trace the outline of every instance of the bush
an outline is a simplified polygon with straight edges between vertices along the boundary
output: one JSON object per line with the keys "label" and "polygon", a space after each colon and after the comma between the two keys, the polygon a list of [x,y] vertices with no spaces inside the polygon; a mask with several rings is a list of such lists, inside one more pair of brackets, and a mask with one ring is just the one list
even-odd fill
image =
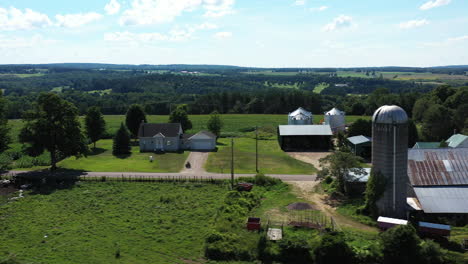
{"label": "bush", "polygon": [[420,240],[416,233],[415,229],[410,224],[405,226],[399,226],[392,228],[381,234],[381,237],[383,248],[384,263],[388,263],[391,264],[395,263],[402,264],[410,264],[417,263],[419,259],[419,254],[420,248],[419,246]]}
{"label": "bush", "polygon": [[207,236],[206,241],[205,256],[210,259],[215,260],[238,260],[249,261],[254,259],[255,257],[245,245],[239,235],[231,233],[221,233],[216,231]]}
{"label": "bush", "polygon": [[425,240],[427,241],[423,241],[420,245],[420,254],[421,258],[420,263],[429,264],[441,264],[445,263],[443,256],[442,251],[439,245],[436,243],[430,240]]}
{"label": "bush", "polygon": [[256,185],[263,186],[273,186],[281,183],[283,182],[279,179],[266,176],[264,174],[260,173],[258,174],[256,174],[254,178],[254,182]]}
{"label": "bush", "polygon": [[282,262],[287,263],[312,263],[312,257],[310,253],[311,248],[306,239],[302,236],[298,234],[291,233],[291,234],[284,238],[279,242],[280,254],[279,258]]}
{"label": "bush", "polygon": [[319,246],[315,249],[314,253],[315,257],[317,263],[322,264],[328,263],[332,264],[337,263],[353,263],[355,257],[354,253],[348,245],[346,244],[345,239],[342,233],[335,232],[331,232],[324,235]]}
{"label": "bush", "polygon": [[0,170],[5,170],[10,168],[11,167],[10,165],[12,161],[11,157],[10,156],[3,153],[4,154],[0,154]]}

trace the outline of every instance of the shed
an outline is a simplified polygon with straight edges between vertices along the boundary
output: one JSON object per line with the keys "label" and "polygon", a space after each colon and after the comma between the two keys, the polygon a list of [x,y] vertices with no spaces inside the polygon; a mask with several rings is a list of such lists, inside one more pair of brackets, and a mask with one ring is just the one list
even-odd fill
{"label": "shed", "polygon": [[467,136],[460,134],[454,134],[456,135],[452,135],[446,142],[448,145],[448,147],[455,148],[468,148],[468,136]]}
{"label": "shed", "polygon": [[331,138],[333,134],[329,125],[280,125],[278,128],[279,143],[281,148],[286,151],[303,150],[327,150],[331,148]]}
{"label": "shed", "polygon": [[358,156],[368,158],[371,156],[372,150],[372,138],[361,135],[358,135],[360,136],[355,136],[347,138],[348,145],[353,153]]}
{"label": "shed", "polygon": [[378,223],[378,227],[382,230],[386,230],[396,226],[403,225],[407,225],[408,223],[408,221],[407,220],[392,218],[379,216],[377,221]]}

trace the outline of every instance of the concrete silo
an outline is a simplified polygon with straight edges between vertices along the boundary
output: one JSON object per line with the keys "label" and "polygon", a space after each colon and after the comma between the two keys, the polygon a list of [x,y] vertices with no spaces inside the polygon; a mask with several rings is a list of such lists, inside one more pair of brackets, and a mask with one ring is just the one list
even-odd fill
{"label": "concrete silo", "polygon": [[380,172],[386,179],[386,187],[383,196],[377,203],[380,215],[385,216],[401,218],[406,218],[408,178],[407,174],[408,152],[408,117],[405,111],[401,107],[393,105],[385,105],[376,110],[373,116],[372,133],[372,161],[373,169]]}
{"label": "concrete silo", "polygon": [[334,108],[329,111],[325,113],[324,118],[325,124],[330,125],[332,132],[335,133],[346,130],[345,129],[345,112],[341,111],[336,108]]}

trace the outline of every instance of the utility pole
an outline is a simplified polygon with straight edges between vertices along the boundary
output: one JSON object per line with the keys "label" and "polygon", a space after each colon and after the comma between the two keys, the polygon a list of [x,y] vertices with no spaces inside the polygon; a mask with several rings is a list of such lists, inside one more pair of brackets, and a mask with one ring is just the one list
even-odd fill
{"label": "utility pole", "polygon": [[231,186],[233,190],[234,188],[234,141],[232,137],[231,139]]}
{"label": "utility pole", "polygon": [[259,172],[258,163],[258,126],[256,126],[256,170],[257,174]]}

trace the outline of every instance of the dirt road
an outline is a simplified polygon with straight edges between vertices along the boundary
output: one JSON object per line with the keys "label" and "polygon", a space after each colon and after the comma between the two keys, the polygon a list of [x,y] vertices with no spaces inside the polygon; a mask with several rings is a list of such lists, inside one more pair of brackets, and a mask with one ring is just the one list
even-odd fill
{"label": "dirt road", "polygon": [[320,169],[319,159],[327,156],[331,154],[331,152],[286,152],[288,155],[296,159],[313,165],[315,168]]}

